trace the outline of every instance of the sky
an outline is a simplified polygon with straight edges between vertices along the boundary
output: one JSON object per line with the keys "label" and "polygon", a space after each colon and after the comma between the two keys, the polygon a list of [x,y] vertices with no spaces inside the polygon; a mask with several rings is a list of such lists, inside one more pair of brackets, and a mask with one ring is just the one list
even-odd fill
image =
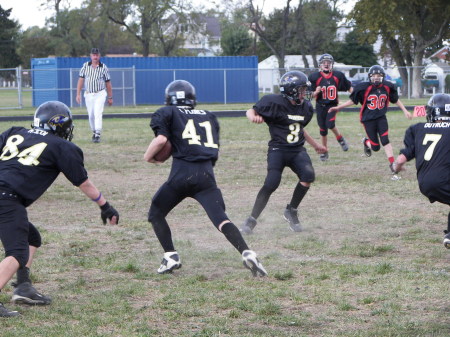
{"label": "sky", "polygon": [[[13,8],[10,17],[18,21],[22,25],[22,29],[25,30],[32,26],[44,27],[46,19],[52,16],[53,12],[51,10],[47,10],[40,6],[45,0],[0,0],[0,4],[3,9]],[[281,0],[254,0],[254,5],[260,7],[264,4],[264,13],[270,13],[275,8],[281,8],[285,5],[285,1]],[[67,0],[62,3],[70,3],[70,8],[78,8],[84,0]],[[194,0],[194,2],[205,4],[205,0]],[[349,2],[353,3],[356,1],[352,0]],[[294,0],[292,4],[296,4]]]}

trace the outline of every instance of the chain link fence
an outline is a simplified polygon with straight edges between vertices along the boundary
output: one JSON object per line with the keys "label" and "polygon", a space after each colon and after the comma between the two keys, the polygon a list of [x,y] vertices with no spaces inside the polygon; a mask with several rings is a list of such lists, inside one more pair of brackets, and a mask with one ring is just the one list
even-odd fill
{"label": "chain link fence", "polygon": [[[36,106],[42,100],[59,99],[63,94],[72,107],[80,106],[75,102],[79,69],[40,69],[32,70],[19,68],[0,69],[0,109],[18,109]],[[420,85],[418,92],[423,96],[430,96],[436,93],[450,93],[450,66],[443,64],[431,64],[420,68],[421,78],[419,82],[412,81],[413,67],[395,68],[386,68],[387,78],[397,84],[400,94],[405,98],[411,98],[415,86]],[[158,79],[157,70],[126,68],[122,69],[110,68],[115,106],[136,106],[136,73],[141,72],[155,72],[154,77]],[[282,69],[258,69],[258,84],[260,93],[277,93],[279,80],[283,73]],[[356,68],[336,69],[344,72],[354,85],[367,80],[368,68]],[[70,72],[70,81],[60,81],[61,71]],[[409,77],[405,84],[400,75],[402,68]],[[45,87],[40,86],[33,86],[33,81],[39,78],[39,83],[46,82]],[[317,69],[295,68],[309,74]],[[294,70],[294,67],[286,70]],[[208,70],[202,69],[203,72]]]}

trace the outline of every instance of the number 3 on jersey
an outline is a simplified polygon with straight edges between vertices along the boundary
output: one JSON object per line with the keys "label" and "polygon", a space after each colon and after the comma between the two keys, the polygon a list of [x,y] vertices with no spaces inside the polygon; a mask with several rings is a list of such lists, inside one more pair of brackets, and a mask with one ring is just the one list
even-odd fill
{"label": "number 3 on jersey", "polygon": [[15,157],[19,157],[18,161],[22,164],[28,166],[37,166],[40,162],[37,160],[44,150],[46,148],[47,144],[43,142],[36,144],[25,149],[19,152],[18,146],[25,140],[21,135],[13,135],[8,138],[0,156],[0,160],[4,161],[9,160]]}
{"label": "number 3 on jersey", "polygon": [[[182,136],[183,139],[188,139],[188,143],[191,145],[202,145],[201,136],[197,134],[197,131],[193,119],[189,119],[183,131]],[[214,143],[211,124],[209,121],[207,121],[197,124],[205,129],[206,137],[206,142],[203,142],[203,146],[208,147],[214,148],[218,148],[218,145]]]}

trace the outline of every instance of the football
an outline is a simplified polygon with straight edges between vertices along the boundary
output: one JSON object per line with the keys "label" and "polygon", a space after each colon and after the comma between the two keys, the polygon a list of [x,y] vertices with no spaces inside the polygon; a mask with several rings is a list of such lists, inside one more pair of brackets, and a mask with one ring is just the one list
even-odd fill
{"label": "football", "polygon": [[168,139],[167,141],[162,148],[154,157],[155,160],[159,162],[163,162],[167,160],[172,154],[172,146],[170,141]]}

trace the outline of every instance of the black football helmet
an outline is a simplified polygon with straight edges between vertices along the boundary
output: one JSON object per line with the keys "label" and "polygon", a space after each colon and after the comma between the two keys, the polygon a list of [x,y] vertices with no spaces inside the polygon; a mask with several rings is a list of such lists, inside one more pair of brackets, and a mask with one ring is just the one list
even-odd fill
{"label": "black football helmet", "polygon": [[299,93],[303,91],[307,99],[311,98],[310,97],[310,90],[309,92],[310,83],[307,76],[303,72],[299,71],[289,71],[282,76],[280,80],[280,91],[283,96],[290,100],[294,100],[297,105],[302,103],[303,98],[299,98]]}
{"label": "black football helmet", "polygon": [[187,106],[195,107],[196,103],[196,94],[195,89],[193,85],[187,81],[183,80],[176,80],[168,84],[165,90],[165,101],[166,105],[170,105]]}
{"label": "black football helmet", "polygon": [[443,121],[450,121],[450,94],[434,94],[429,100],[426,106],[426,114],[428,122]]}
{"label": "black football helmet", "polygon": [[72,114],[70,110],[64,103],[57,101],[47,101],[39,106],[35,112],[34,117],[34,121],[31,126],[35,129],[45,130],[54,134],[69,141],[71,141],[73,137],[73,130],[74,126],[73,123]]}
{"label": "black football helmet", "polygon": [[332,55],[327,53],[324,53],[326,54],[321,55],[319,59],[319,66],[321,66],[324,61],[328,61],[331,62],[331,65],[329,69],[320,69],[326,72],[328,72],[332,70],[334,63],[334,59]]}
{"label": "black football helmet", "polygon": [[[382,83],[382,82],[385,78],[385,73],[384,68],[378,65],[375,65],[371,67],[370,66],[368,74],[369,82],[374,83],[372,84],[378,85]],[[380,74],[382,77],[381,82],[378,78],[375,82],[375,79],[371,79],[373,78],[371,77],[375,74]]]}

